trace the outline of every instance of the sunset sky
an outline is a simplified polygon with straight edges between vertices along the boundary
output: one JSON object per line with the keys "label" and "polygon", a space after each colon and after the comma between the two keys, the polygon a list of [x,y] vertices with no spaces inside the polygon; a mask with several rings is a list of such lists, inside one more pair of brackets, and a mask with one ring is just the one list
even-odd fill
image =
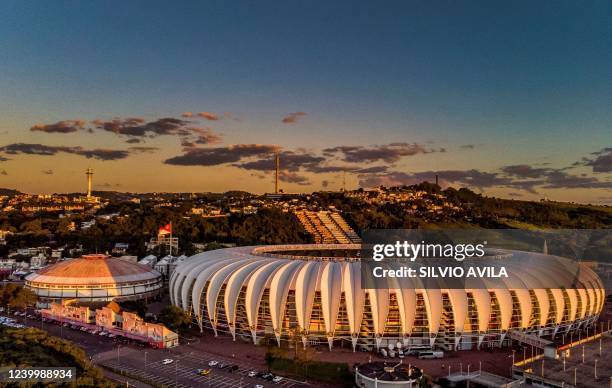
{"label": "sunset sky", "polygon": [[35,193],[84,191],[86,167],[94,168],[94,189],[126,191],[221,191],[237,189],[260,193],[273,190],[273,153],[280,152],[283,170],[281,186],[287,192],[340,189],[345,174],[347,189],[432,181],[437,171],[444,186],[467,187],[486,194],[519,199],[549,198],[554,200],[612,204],[612,3],[608,1],[576,2],[405,1],[375,2],[284,1],[274,2],[195,2],[113,1],[96,2],[4,1],[0,3],[0,186]]}

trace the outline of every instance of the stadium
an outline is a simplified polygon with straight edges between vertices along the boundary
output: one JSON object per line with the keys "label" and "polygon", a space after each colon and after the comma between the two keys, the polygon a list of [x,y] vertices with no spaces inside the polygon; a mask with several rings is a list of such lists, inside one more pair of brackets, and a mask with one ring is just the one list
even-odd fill
{"label": "stadium", "polygon": [[[521,267],[510,267],[514,279],[504,289],[435,289],[411,288],[361,289],[360,244],[309,244],[227,248],[198,254],[184,261],[171,276],[169,288],[172,303],[191,313],[201,330],[210,329],[217,335],[225,334],[255,342],[267,336],[279,341],[300,339],[305,345],[351,346],[355,349],[372,349],[402,342],[404,346],[427,346],[450,350],[472,349],[510,344],[509,332],[542,336],[566,332],[594,322],[603,308],[605,293],[601,280],[591,269],[581,264],[579,274],[569,273],[562,267],[544,270]],[[572,278],[576,288],[545,288],[543,279]],[[544,260],[550,255],[521,252]],[[504,251],[509,256],[516,251]]]}
{"label": "stadium", "polygon": [[52,303],[67,299],[74,299],[80,302],[91,302],[131,300],[151,298],[159,294],[163,285],[161,274],[151,268],[116,258],[109,257],[104,255],[93,254],[81,256],[81,258],[62,261],[56,264],[49,266],[29,275],[25,279],[25,286],[38,295],[38,307],[47,307]]}

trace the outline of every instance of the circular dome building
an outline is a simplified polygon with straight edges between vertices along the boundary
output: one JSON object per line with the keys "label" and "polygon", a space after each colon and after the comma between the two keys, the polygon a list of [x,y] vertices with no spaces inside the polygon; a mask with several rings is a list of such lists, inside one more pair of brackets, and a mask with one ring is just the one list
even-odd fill
{"label": "circular dome building", "polygon": [[120,259],[97,254],[83,256],[77,259],[66,260],[44,268],[27,276],[24,285],[39,296],[39,306],[47,306],[53,302],[59,302],[64,299],[75,299],[80,302],[95,302],[117,300],[129,300],[142,299],[156,296],[160,292],[163,285],[162,278],[160,273],[148,267]]}
{"label": "circular dome building", "polygon": [[[507,288],[491,289],[438,289],[410,288],[362,289],[359,244],[313,244],[227,248],[201,253],[186,260],[177,267],[170,279],[169,290],[172,303],[192,313],[201,330],[205,328],[221,333],[249,338],[256,342],[265,335],[274,336],[278,342],[300,335],[304,344],[328,344],[330,349],[345,342],[354,348],[363,347],[370,349],[400,342],[405,346],[425,346],[456,350],[509,344],[508,332],[532,333],[541,336],[572,330],[595,321],[603,307],[605,294],[601,280],[591,269],[581,264],[579,273],[571,273],[562,267],[538,269],[507,265],[513,281],[507,281]],[[571,278],[575,288],[545,288],[557,278]],[[521,252],[538,260],[546,260],[549,255]],[[514,251],[503,251],[503,257],[519,253]]]}

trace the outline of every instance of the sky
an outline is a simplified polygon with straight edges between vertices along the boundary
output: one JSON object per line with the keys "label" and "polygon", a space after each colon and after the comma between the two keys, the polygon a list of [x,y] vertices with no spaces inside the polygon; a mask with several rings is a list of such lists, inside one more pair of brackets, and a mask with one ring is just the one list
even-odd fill
{"label": "sky", "polygon": [[587,2],[405,1],[374,2],[280,1],[189,2],[123,1],[86,2],[4,1],[0,3],[0,186],[35,193],[84,191],[86,167],[94,168],[94,189],[140,192],[165,191],[191,192],[241,190],[260,193],[273,191],[273,154],[281,155],[281,188],[287,193],[416,183],[439,175],[442,186],[467,187],[484,194],[519,199],[539,199],[612,204],[612,3],[604,1]]}

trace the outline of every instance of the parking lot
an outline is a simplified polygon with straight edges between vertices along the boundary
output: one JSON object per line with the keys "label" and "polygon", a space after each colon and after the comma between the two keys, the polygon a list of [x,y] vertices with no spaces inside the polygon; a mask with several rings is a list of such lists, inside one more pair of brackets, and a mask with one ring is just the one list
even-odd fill
{"label": "parking lot", "polygon": [[[249,377],[249,372],[254,370],[243,365],[238,365],[238,370],[232,372],[219,368],[222,362],[214,367],[209,366],[209,362],[214,360],[201,354],[185,353],[181,354],[157,353],[151,356],[155,360],[148,360],[145,368],[142,352],[134,351],[134,349],[123,349],[118,359],[113,351],[106,355],[104,360],[98,360],[99,364],[112,368],[117,371],[126,371],[129,375],[142,377],[146,380],[170,387],[253,387],[257,386],[292,387],[306,386],[304,384],[285,378],[277,383],[255,377]],[[199,369],[210,369],[210,373],[204,376],[197,373]],[[163,364],[164,357],[172,357],[172,363]],[[237,364],[224,364],[228,366]],[[213,359],[218,362],[218,357]]]}
{"label": "parking lot", "polygon": [[[253,365],[242,360],[209,353],[202,349],[202,342],[196,346],[181,346],[170,349],[155,349],[118,337],[114,338],[81,330],[59,322],[44,321],[35,315],[24,316],[13,313],[9,319],[12,324],[40,328],[56,336],[70,340],[84,348],[94,363],[110,368],[117,373],[125,372],[126,376],[169,387],[199,387],[203,386],[216,387],[295,387],[306,386],[306,384],[283,377],[278,383],[258,377],[249,377],[249,372],[253,371],[260,374],[267,372],[259,365]],[[210,373],[204,376],[197,373],[198,369],[210,369]],[[165,365],[161,362],[165,359],[173,359],[172,363]],[[217,366],[208,366],[212,360],[217,361]],[[228,366],[235,366],[235,370],[230,372]]]}

